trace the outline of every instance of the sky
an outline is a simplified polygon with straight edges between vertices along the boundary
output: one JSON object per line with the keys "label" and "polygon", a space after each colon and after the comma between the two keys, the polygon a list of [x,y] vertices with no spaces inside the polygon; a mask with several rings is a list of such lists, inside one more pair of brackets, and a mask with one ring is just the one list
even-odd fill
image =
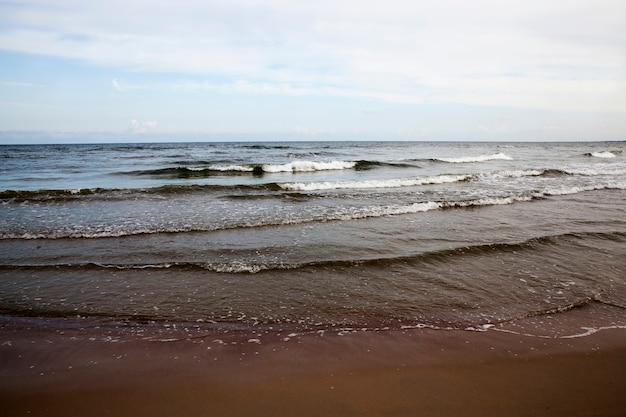
{"label": "sky", "polygon": [[123,138],[130,141],[157,138],[186,141],[199,138],[459,140],[626,140],[626,2],[622,0],[477,0],[467,1],[445,0],[319,0],[308,2],[288,0],[105,0],[0,0],[0,143],[27,141],[87,141]]}

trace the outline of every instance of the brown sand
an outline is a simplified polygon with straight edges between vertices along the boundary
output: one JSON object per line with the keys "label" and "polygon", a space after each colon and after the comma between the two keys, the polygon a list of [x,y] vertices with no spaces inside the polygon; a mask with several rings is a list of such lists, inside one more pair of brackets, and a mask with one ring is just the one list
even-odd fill
{"label": "brown sand", "polygon": [[528,337],[494,331],[482,332],[431,330],[360,332],[339,336],[335,334],[294,336],[287,341],[278,338],[260,343],[241,338],[219,342],[213,335],[189,340],[155,342],[136,337],[113,339],[100,330],[49,330],[6,324],[0,330],[0,411],[5,416],[381,416],[625,416],[626,409],[626,330],[605,330],[586,337],[566,339]]}

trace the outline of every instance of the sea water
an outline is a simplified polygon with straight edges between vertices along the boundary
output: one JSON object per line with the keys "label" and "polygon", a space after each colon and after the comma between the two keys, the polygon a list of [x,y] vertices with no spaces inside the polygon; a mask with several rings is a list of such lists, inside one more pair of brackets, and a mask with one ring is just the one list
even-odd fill
{"label": "sea water", "polygon": [[579,309],[600,309],[597,327],[626,326],[626,144],[622,142],[592,143],[252,142],[248,143],[181,143],[0,146],[0,312],[6,319],[28,317],[101,321],[162,324],[191,323],[243,329],[260,326],[309,331],[419,327],[481,329],[530,317],[554,317]]}

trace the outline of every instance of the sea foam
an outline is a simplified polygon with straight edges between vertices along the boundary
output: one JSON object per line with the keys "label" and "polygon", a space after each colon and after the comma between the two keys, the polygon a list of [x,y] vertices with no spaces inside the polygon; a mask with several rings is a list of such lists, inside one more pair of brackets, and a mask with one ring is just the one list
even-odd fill
{"label": "sea foam", "polygon": [[512,158],[507,155],[503,153],[494,153],[496,154],[473,156],[469,156],[453,158],[434,158],[434,160],[451,163],[466,163],[481,162],[493,160],[512,160]]}
{"label": "sea foam", "polygon": [[335,161],[325,162],[303,161],[294,161],[289,163],[274,165],[275,164],[261,165],[264,172],[272,173],[283,172],[307,172],[329,170],[336,170],[351,169],[356,166],[356,162],[350,161]]}
{"label": "sea foam", "polygon": [[619,176],[626,175],[626,168],[622,166],[611,166],[608,164],[598,164],[602,166],[590,166],[568,167],[563,169],[564,172],[571,175],[592,176],[605,176],[609,175],[614,176]]}
{"label": "sea foam", "polygon": [[612,189],[619,190],[626,190],[626,181],[615,181],[608,183],[604,184],[600,184],[581,186],[565,186],[549,188],[540,193],[535,193],[535,197],[552,196],[556,196],[569,195],[576,194],[588,191],[592,191]]}
{"label": "sea foam", "polygon": [[614,158],[617,156],[613,153],[608,151],[604,151],[600,152],[592,152],[590,155],[597,158]]}
{"label": "sea foam", "polygon": [[260,169],[262,172],[269,173],[294,172],[309,172],[331,170],[335,170],[352,169],[356,167],[357,163],[353,161],[331,161],[327,162],[305,161],[293,161],[285,164],[262,164],[240,165],[220,165],[198,166],[183,167],[182,169],[199,172],[205,171],[226,172],[255,172]]}
{"label": "sea foam", "polygon": [[386,179],[376,180],[352,181],[339,181],[300,183],[290,183],[278,184],[283,189],[293,191],[314,191],[340,189],[362,189],[385,188],[395,188],[416,186],[432,184],[438,184],[451,183],[469,180],[473,176],[468,174],[462,175],[449,175],[445,174],[442,175],[418,178]]}
{"label": "sea foam", "polygon": [[227,171],[252,172],[254,168],[250,166],[234,165],[212,165],[208,167],[187,167],[187,169],[194,171],[203,171],[207,170],[212,171],[216,171],[229,172]]}

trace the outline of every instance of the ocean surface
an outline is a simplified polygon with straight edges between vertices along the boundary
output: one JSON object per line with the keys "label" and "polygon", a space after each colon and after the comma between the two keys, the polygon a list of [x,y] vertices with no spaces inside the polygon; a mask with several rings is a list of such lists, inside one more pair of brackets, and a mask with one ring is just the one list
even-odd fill
{"label": "ocean surface", "polygon": [[0,146],[0,314],[5,320],[20,319],[78,322],[85,326],[119,322],[127,326],[165,326],[188,325],[220,329],[288,329],[296,333],[425,327],[479,330],[530,319],[538,334],[580,312],[588,312],[586,323],[564,324],[550,334],[571,337],[610,327],[626,327],[626,146],[625,142],[559,143],[296,142],[252,143],[200,143]]}

